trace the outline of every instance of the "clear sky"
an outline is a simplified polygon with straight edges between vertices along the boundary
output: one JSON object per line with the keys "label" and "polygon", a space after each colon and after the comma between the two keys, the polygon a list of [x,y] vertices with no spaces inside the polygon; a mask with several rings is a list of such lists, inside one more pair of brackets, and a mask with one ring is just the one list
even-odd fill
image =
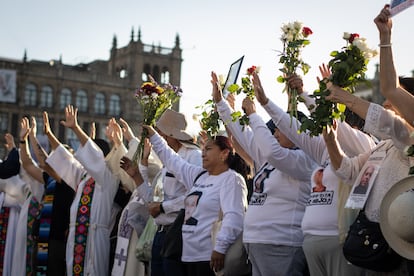
{"label": "clear sky", "polygon": [[[314,31],[314,35],[310,36],[311,44],[303,50],[303,59],[313,67],[304,78],[306,89],[312,92],[317,86],[318,65],[330,59],[329,52],[339,49],[346,44],[342,38],[343,32],[358,33],[367,39],[370,46],[376,47],[379,41],[377,30],[373,20],[385,4],[390,1],[370,0],[326,1],[328,0],[300,1],[261,0],[250,1],[242,0],[213,0],[205,1],[183,0],[160,0],[156,1],[126,0],[115,1],[111,0],[66,1],[46,0],[29,1],[15,0],[13,1],[2,1],[0,21],[0,57],[21,59],[26,48],[28,59],[44,60],[59,59],[61,54],[64,64],[86,63],[96,59],[108,59],[113,36],[117,36],[119,48],[125,46],[130,40],[131,28],[141,29],[143,43],[173,47],[177,32],[180,37],[183,56],[181,86],[184,90],[180,109],[190,117],[200,111],[194,107],[204,103],[211,96],[210,71],[215,71],[219,74],[226,74],[230,64],[244,54],[245,56],[241,74],[252,65],[260,66],[263,85],[269,97],[283,107],[286,107],[286,95],[282,93],[283,85],[276,82],[276,78],[279,74],[278,53],[282,48],[280,27],[284,23],[299,20]],[[414,8],[410,8],[394,17],[393,46],[397,71],[400,75],[411,76],[411,72],[414,68],[414,56],[411,51],[414,44],[412,31]],[[372,60],[369,65],[368,76],[373,77],[378,57]],[[267,120],[267,115],[259,108],[259,113]]]}

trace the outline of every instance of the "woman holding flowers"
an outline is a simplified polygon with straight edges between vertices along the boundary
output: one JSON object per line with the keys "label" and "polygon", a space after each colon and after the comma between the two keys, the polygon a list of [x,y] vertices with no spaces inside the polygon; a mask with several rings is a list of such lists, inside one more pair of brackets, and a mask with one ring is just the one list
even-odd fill
{"label": "woman holding flowers", "polygon": [[[185,185],[188,191],[187,197],[197,198],[194,202],[196,206],[185,206],[186,212],[192,217],[183,224],[182,230],[183,242],[182,260],[188,275],[200,276],[207,275],[214,275],[214,271],[219,271],[223,268],[225,255],[227,250],[240,234],[243,228],[243,221],[247,203],[247,190],[244,177],[237,172],[242,172],[246,166],[238,155],[234,153],[233,147],[229,139],[223,136],[217,136],[207,141],[202,151],[202,167],[188,163],[173,151],[161,137],[156,133],[152,127],[144,126],[147,131],[154,150],[168,170],[174,174],[177,179]],[[211,235],[212,225],[219,217],[221,211],[223,215],[222,225],[217,235],[216,244],[212,244]]]}
{"label": "woman holding flowers", "polygon": [[[254,89],[256,97],[259,102],[269,114],[278,128],[296,145],[318,163],[314,174],[323,168],[322,182],[326,188],[324,191],[315,190],[311,192],[305,211],[301,225],[304,237],[303,246],[304,251],[311,275],[361,275],[363,271],[347,262],[342,253],[342,243],[347,229],[339,227],[339,222],[338,209],[344,208],[341,202],[341,194],[346,193],[339,184],[340,180],[334,173],[324,141],[322,136],[311,137],[305,132],[297,133],[302,124],[294,119],[292,124],[290,117],[285,111],[269,100],[264,92],[258,75],[254,73],[253,78]],[[368,148],[370,148],[373,143],[369,137],[361,132],[352,128],[344,122],[339,129],[338,137],[344,142],[344,149],[352,156],[364,151]],[[316,183],[312,181],[312,188],[316,187]]]}
{"label": "woman holding flowers", "polygon": [[[303,237],[301,223],[310,192],[310,179],[316,164],[313,159],[300,150],[279,131],[274,129],[269,131],[268,127],[256,112],[253,100],[248,97],[245,98],[242,105],[248,117],[249,125],[244,127],[237,121],[233,121],[231,115],[232,111],[229,104],[224,100],[218,84],[216,74],[212,72],[213,99],[216,103],[220,117],[240,144],[252,158],[257,170],[253,180],[254,189],[246,214],[244,225],[243,240],[252,264],[252,276],[269,275],[303,275],[307,268],[305,257],[302,248]],[[292,163],[301,165],[292,167]]]}
{"label": "woman holding flowers", "polygon": [[[360,172],[375,159],[382,158],[376,167],[376,176],[373,181],[372,187],[365,204],[365,214],[370,221],[379,222],[380,208],[382,200],[389,189],[396,183],[407,176],[410,170],[410,162],[409,158],[404,151],[406,147],[414,144],[414,139],[409,136],[414,129],[408,122],[401,118],[398,112],[388,100],[385,100],[386,108],[374,103],[370,103],[349,93],[337,86],[327,83],[331,93],[328,97],[329,100],[343,103],[353,111],[365,119],[364,130],[382,139],[383,139],[374,149],[362,153],[356,157],[350,158],[341,151],[342,144],[337,142],[335,130],[325,131],[324,136],[335,173],[347,182],[352,184],[357,180]],[[396,273],[406,273],[405,265],[401,265],[393,270],[389,275],[396,275]]]}

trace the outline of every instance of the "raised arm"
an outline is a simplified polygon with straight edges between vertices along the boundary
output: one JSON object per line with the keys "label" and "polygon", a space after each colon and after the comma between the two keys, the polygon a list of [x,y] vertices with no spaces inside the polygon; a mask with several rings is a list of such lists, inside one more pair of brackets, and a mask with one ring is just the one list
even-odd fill
{"label": "raised arm", "polygon": [[379,46],[380,48],[380,90],[384,97],[391,102],[392,105],[396,108],[403,118],[404,118],[412,125],[414,125],[414,111],[411,106],[414,104],[414,97],[400,85],[394,63],[393,56],[391,39],[392,27],[392,20],[390,16],[389,5],[386,5],[377,16],[374,20],[375,23],[379,32],[380,42]]}
{"label": "raised arm", "polygon": [[[31,117],[32,127],[31,126],[31,131],[29,133],[29,139],[31,147],[32,148],[41,169],[54,179],[59,183],[62,181],[60,177],[56,172],[46,161],[48,154],[40,144],[37,139],[36,132],[37,134],[37,123],[35,117]],[[42,183],[44,182],[43,180]]]}
{"label": "raised arm", "polygon": [[54,150],[61,144],[52,131],[50,127],[49,119],[48,114],[45,110],[43,113],[44,129],[44,134],[47,135],[50,145],[52,150]]}
{"label": "raised arm", "polygon": [[22,142],[20,147],[21,159],[23,167],[31,177],[33,177],[37,181],[41,183],[44,183],[43,178],[43,171],[36,165],[31,156],[29,148],[28,141],[29,134],[32,130],[30,127],[29,120],[27,117],[23,117],[21,121],[20,139]]}
{"label": "raised arm", "polygon": [[73,107],[72,105],[68,105],[65,109],[65,118],[64,122],[62,119],[61,124],[68,128],[72,129],[79,140],[81,145],[84,146],[88,140],[90,138],[89,137],[78,124],[78,109]]}

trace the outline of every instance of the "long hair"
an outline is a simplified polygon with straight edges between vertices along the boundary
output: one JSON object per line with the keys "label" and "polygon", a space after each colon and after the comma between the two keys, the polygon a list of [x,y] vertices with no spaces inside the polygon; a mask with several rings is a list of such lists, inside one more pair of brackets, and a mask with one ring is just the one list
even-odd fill
{"label": "long hair", "polygon": [[230,140],[228,137],[219,135],[212,139],[215,145],[216,145],[222,150],[228,149],[229,151],[228,157],[226,161],[227,165],[232,169],[240,174],[241,174],[246,180],[250,172],[250,168],[246,162],[236,153]]}

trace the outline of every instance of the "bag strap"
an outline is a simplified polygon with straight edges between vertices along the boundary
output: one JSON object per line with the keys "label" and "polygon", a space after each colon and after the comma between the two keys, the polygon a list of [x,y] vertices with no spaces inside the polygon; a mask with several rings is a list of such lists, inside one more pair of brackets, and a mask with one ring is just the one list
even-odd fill
{"label": "bag strap", "polygon": [[194,180],[193,184],[195,184],[198,179],[204,174],[208,171],[205,171],[207,170],[200,172],[196,177]]}

